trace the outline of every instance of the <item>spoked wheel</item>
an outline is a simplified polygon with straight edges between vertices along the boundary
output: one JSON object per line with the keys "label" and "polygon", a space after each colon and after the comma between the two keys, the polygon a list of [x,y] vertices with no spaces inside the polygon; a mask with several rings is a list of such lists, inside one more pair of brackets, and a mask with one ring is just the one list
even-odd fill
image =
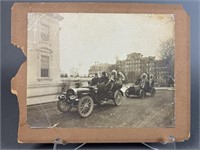
{"label": "spoked wheel", "polygon": [[151,96],[154,96],[156,92],[155,89],[156,88],[152,88],[150,91]]}
{"label": "spoked wheel", "polygon": [[59,111],[64,112],[69,112],[71,110],[72,106],[65,100],[59,100],[57,103],[57,108],[58,106]]}
{"label": "spoked wheel", "polygon": [[139,95],[141,99],[144,99],[146,94],[144,90],[140,90],[140,91]]}
{"label": "spoked wheel", "polygon": [[125,92],[126,97],[130,97],[130,93],[128,88]]}
{"label": "spoked wheel", "polygon": [[91,97],[89,96],[85,96],[83,97],[79,100],[78,107],[78,111],[81,117],[88,117],[91,113],[93,109],[93,101]]}
{"label": "spoked wheel", "polygon": [[116,91],[114,95],[114,104],[117,106],[121,105],[121,102],[122,96],[121,92],[117,91]]}

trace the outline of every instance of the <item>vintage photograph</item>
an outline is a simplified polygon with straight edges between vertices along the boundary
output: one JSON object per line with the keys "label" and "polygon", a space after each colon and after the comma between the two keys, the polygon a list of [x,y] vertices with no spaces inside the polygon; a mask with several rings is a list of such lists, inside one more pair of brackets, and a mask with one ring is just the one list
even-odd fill
{"label": "vintage photograph", "polygon": [[27,117],[28,125],[32,128],[136,128],[171,128],[175,127],[175,78],[174,74],[175,54],[175,18],[173,14],[144,14],[122,13],[28,13],[27,40]]}

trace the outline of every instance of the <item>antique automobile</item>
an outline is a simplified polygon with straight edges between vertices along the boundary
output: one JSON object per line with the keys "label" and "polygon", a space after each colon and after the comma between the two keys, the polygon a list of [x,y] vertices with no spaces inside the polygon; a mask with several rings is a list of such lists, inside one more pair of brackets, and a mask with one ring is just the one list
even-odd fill
{"label": "antique automobile", "polygon": [[73,106],[78,108],[78,111],[81,117],[85,117],[89,116],[92,112],[95,104],[100,105],[104,102],[109,101],[113,101],[116,106],[120,105],[123,94],[123,93],[120,89],[122,88],[120,87],[114,86],[113,88],[106,91],[96,87],[92,86],[87,86],[89,87],[71,88],[67,90],[68,91],[62,93],[58,98],[57,106],[60,111],[63,112],[69,112]]}
{"label": "antique automobile", "polygon": [[141,81],[136,81],[133,85],[128,88],[127,89],[125,92],[126,97],[130,97],[131,95],[135,95],[141,97],[139,98],[144,99],[146,97],[146,93],[150,93],[151,96],[154,96],[156,92],[155,88],[153,87],[155,86],[150,86],[150,85],[149,81],[145,82],[143,86],[140,82]]}

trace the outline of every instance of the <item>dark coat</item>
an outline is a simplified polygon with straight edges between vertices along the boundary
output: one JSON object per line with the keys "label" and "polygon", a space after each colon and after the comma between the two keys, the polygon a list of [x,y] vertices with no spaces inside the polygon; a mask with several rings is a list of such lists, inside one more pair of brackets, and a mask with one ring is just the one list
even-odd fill
{"label": "dark coat", "polygon": [[99,79],[100,81],[99,77],[95,77],[91,80],[91,84],[92,86],[100,84],[99,83]]}
{"label": "dark coat", "polygon": [[99,83],[102,84],[107,84],[109,80],[109,78],[105,76],[101,76],[99,80]]}

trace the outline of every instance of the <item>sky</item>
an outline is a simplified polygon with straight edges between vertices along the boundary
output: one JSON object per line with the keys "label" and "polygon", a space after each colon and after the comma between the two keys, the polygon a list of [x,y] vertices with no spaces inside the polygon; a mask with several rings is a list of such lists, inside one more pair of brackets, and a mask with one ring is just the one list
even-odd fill
{"label": "sky", "polygon": [[107,63],[114,64],[116,61],[116,59],[122,60],[126,59],[127,54],[135,52],[141,53],[144,56],[156,56],[158,59],[158,46],[161,41],[164,41],[170,38],[174,38],[174,16],[170,14],[133,14],[91,13],[65,13],[61,14],[64,18],[60,24],[61,29],[60,32],[60,61],[61,71],[69,74],[69,76],[72,72],[73,68],[78,71],[80,75],[87,75],[89,68],[97,62],[102,63]]}

